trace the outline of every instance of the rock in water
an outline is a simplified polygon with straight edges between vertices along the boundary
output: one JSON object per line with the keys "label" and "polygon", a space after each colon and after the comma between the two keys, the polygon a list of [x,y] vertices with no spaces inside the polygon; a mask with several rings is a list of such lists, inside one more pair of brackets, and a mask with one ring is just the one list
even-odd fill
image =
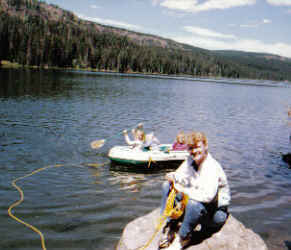
{"label": "rock in water", "polygon": [[[201,241],[201,239],[189,246],[186,250],[208,250],[212,249],[219,250],[268,250],[266,245],[259,235],[248,229],[240,222],[231,215],[230,215],[224,226],[218,232],[214,233],[210,236],[209,235]],[[135,250],[143,248],[147,244],[154,234],[159,218],[159,209],[156,209],[148,214],[132,221],[125,227],[121,238],[116,249],[119,250]],[[161,236],[161,229],[145,250],[158,250],[158,243]]]}
{"label": "rock in water", "polygon": [[282,155],[283,162],[284,161],[287,163],[291,166],[291,153],[286,154]]}

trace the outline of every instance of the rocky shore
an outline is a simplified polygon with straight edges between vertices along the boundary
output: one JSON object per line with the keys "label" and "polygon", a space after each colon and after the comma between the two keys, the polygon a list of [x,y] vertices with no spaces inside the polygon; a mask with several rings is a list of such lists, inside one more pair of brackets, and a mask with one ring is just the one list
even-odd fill
{"label": "rocky shore", "polygon": [[[251,230],[245,227],[244,225],[231,215],[230,215],[226,223],[219,231],[206,234],[198,231],[193,233],[193,240],[187,250],[208,250],[212,249],[219,250],[268,250],[266,245],[259,235],[258,235]],[[157,225],[159,217],[159,209],[155,209],[150,213],[144,216],[138,218],[132,221],[125,227],[121,238],[116,249],[119,250],[131,250],[142,249],[150,240],[155,233],[155,229]],[[161,234],[161,229],[155,236],[148,246],[144,249],[151,250],[158,250],[158,244]]]}

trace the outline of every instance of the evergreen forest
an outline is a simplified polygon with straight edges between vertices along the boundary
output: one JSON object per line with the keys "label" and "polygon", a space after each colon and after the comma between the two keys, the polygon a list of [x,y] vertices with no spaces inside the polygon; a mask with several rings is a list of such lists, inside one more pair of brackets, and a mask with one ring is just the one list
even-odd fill
{"label": "evergreen forest", "polygon": [[291,60],[277,56],[267,56],[263,54],[247,54],[243,52],[231,53],[227,51],[222,52],[210,51],[194,47],[159,37],[111,27],[80,19],[71,12],[62,9],[55,5],[48,4],[43,1],[31,0],[0,0],[0,62],[5,60],[25,66],[36,66],[42,68],[58,67],[63,68],[81,68],[102,71],[127,72],[175,75],[184,75],[212,77],[246,78],[257,79],[284,80],[291,80]]}

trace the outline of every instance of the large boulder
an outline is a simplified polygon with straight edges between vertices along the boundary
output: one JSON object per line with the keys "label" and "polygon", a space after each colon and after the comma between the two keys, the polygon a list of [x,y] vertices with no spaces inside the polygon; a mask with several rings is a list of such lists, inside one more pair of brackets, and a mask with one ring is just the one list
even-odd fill
{"label": "large boulder", "polygon": [[[193,232],[195,238],[195,233],[197,233],[197,240],[192,242],[187,248],[187,250],[208,250],[212,249],[219,250],[267,250],[267,247],[263,240],[255,233],[252,230],[248,229],[240,222],[231,215],[230,215],[224,226],[218,231],[211,234],[201,236],[201,232]],[[155,209],[154,211],[142,217],[137,218],[131,222],[124,228],[122,236],[117,246],[117,250],[135,250],[137,249],[158,250],[158,243],[161,236],[161,230],[155,232],[158,224],[159,216],[159,209]]]}

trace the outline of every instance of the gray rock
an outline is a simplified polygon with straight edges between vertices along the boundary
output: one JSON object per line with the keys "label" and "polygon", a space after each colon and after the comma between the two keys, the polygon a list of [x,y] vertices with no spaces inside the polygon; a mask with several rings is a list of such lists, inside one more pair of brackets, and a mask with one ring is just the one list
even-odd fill
{"label": "gray rock", "polygon": [[[282,157],[283,161],[284,161],[289,164],[290,167],[291,165],[291,153],[286,153],[288,154],[283,154]],[[290,135],[290,139],[291,141],[291,137]]]}
{"label": "gray rock", "polygon": [[[219,231],[207,236],[200,237],[201,233],[198,239],[189,246],[186,250],[208,250],[212,249],[219,250],[267,250],[267,247],[263,240],[255,233],[252,230],[248,229],[240,222],[231,215],[230,215],[224,226]],[[159,218],[159,209],[155,209],[154,211],[142,217],[137,218],[131,222],[125,227],[121,238],[116,249],[119,250],[135,250],[137,249],[158,250],[158,243],[161,236],[161,230],[155,234],[155,228],[157,227]],[[200,232],[194,232],[194,236],[196,234]],[[147,245],[151,239],[153,240]],[[155,238],[151,238],[155,235]]]}

